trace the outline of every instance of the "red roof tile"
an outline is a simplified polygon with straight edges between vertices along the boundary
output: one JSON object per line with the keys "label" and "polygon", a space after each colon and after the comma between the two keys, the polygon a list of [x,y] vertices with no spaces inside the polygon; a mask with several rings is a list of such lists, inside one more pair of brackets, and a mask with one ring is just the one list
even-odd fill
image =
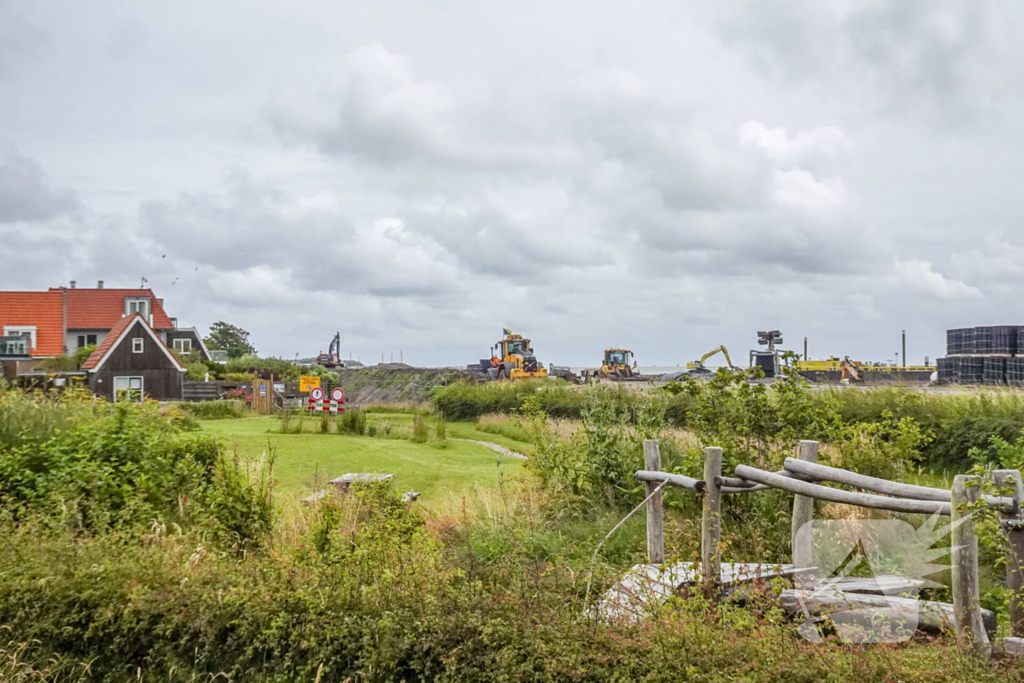
{"label": "red roof tile", "polygon": [[63,300],[61,290],[52,290],[44,292],[7,291],[0,293],[0,334],[5,326],[36,326],[36,346],[31,352],[31,356],[40,357],[59,356],[64,354]]}
{"label": "red roof tile", "polygon": [[82,365],[80,369],[87,370],[94,368],[106,354],[115,344],[122,333],[133,323],[136,318],[142,318],[138,313],[122,318],[111,328],[102,341]]}
{"label": "red roof tile", "polygon": [[[159,301],[150,289],[77,289],[67,289],[67,326],[69,330],[80,329],[110,329],[125,317],[125,297],[148,297],[151,301],[152,327],[156,329],[172,329],[173,325]],[[52,287],[50,291],[60,291]]]}
{"label": "red roof tile", "polygon": [[[138,321],[144,326],[149,326],[146,321],[138,312],[119,320],[117,324],[109,331],[101,343],[81,366],[81,370],[91,370],[97,367],[104,357],[114,348],[122,334],[134,323]],[[153,334],[152,336],[174,362],[180,370],[184,370],[172,353],[157,335]]]}

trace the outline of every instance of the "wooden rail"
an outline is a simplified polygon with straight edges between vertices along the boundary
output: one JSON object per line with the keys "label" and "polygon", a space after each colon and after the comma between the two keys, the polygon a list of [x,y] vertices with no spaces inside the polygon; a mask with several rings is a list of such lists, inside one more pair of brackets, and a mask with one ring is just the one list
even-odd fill
{"label": "wooden rail", "polygon": [[830,488],[821,485],[783,477],[753,467],[741,465],[736,467],[735,473],[743,478],[797,494],[826,501],[906,513],[931,514],[937,513],[948,516],[952,513],[950,503],[896,498]]}
{"label": "wooden rail", "polygon": [[[863,489],[874,492],[916,500],[947,502],[951,502],[951,491],[947,490],[895,482],[852,472],[842,469],[787,457],[784,464],[785,470],[812,481],[830,481]],[[992,507],[1002,512],[1015,512],[1017,507],[1013,498],[990,496],[985,495],[983,499]]]}
{"label": "wooden rail", "polygon": [[[637,472],[635,477],[644,483],[648,496],[648,556],[651,564],[664,563],[663,513],[660,486],[667,485],[703,493],[701,560],[702,577],[713,583],[721,572],[721,496],[777,488],[794,494],[791,541],[794,568],[809,567],[813,561],[808,534],[798,534],[800,528],[814,519],[814,501],[819,500],[902,513],[950,516],[953,527],[952,554],[954,603],[951,608],[956,630],[966,638],[978,656],[988,659],[993,650],[986,631],[993,630],[979,604],[979,575],[977,538],[968,508],[980,501],[999,512],[1009,541],[1006,582],[1010,592],[1010,621],[1013,638],[1002,641],[1001,651],[1014,652],[1024,637],[1024,483],[1018,470],[998,470],[992,476],[1000,489],[1013,491],[1011,496],[981,494],[979,477],[958,475],[951,490],[899,483],[817,463],[818,441],[800,441],[799,458],[786,458],[783,471],[771,472],[745,465],[735,467],[734,477],[721,474],[722,450],[716,447],[704,448],[704,479],[660,472],[660,453],[657,440],[644,441],[645,469]],[[828,487],[815,482],[833,482],[871,492],[867,493]]]}

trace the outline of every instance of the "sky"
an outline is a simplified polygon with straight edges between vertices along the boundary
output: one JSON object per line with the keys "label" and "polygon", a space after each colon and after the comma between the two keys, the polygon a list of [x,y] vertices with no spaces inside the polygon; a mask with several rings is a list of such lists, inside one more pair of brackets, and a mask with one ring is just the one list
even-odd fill
{"label": "sky", "polygon": [[541,362],[593,366],[607,347],[630,347],[641,365],[682,365],[723,343],[743,365],[759,330],[781,329],[787,348],[856,359],[894,361],[905,329],[910,364],[943,355],[947,327],[1024,323],[1024,120],[1024,4],[998,0],[724,0],[701,2],[422,0],[128,3],[98,0],[0,0],[0,289],[28,290],[60,285],[134,287],[146,282],[181,324],[205,330],[219,319],[247,328],[261,356],[306,357],[324,349],[339,330],[343,354],[367,363],[395,359],[418,365],[462,365],[485,357],[505,326],[530,338]]}

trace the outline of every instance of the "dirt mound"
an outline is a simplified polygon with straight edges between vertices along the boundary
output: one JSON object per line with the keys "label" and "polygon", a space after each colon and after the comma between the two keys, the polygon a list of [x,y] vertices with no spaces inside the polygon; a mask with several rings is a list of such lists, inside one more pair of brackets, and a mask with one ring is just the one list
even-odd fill
{"label": "dirt mound", "polygon": [[388,363],[358,368],[345,368],[338,370],[341,385],[346,394],[345,401],[350,404],[361,405],[371,404],[424,403],[428,401],[430,392],[434,387],[447,385],[460,380],[477,381],[477,375],[469,371],[450,368],[419,368],[400,363]]}

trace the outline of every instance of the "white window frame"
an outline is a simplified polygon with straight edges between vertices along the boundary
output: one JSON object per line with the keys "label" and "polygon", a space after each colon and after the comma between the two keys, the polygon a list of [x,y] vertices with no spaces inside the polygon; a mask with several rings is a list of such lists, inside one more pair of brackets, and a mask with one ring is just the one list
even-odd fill
{"label": "white window frame", "polygon": [[180,354],[190,354],[192,351],[192,338],[182,337],[184,338],[176,338],[172,340],[172,348]]}
{"label": "white window frame", "polygon": [[140,337],[136,337],[132,339],[132,353],[144,353],[144,338]]}
{"label": "white window frame", "polygon": [[14,325],[12,326],[4,326],[3,331],[5,336],[23,336],[27,333],[29,333],[30,339],[30,346],[31,350],[35,350],[37,345],[37,326],[20,326]]}
{"label": "white window frame", "polygon": [[[115,376],[113,379],[113,401],[118,402],[119,392],[126,392],[125,395],[129,401],[136,401],[141,402],[144,397],[144,377],[140,376]],[[138,392],[137,398],[133,397],[132,392]],[[136,383],[138,386],[131,386]]]}
{"label": "white window frame", "polygon": [[[125,299],[125,317],[137,312],[148,321],[151,319],[152,308],[150,298],[148,297],[129,297]],[[135,310],[132,310],[133,303]]]}

